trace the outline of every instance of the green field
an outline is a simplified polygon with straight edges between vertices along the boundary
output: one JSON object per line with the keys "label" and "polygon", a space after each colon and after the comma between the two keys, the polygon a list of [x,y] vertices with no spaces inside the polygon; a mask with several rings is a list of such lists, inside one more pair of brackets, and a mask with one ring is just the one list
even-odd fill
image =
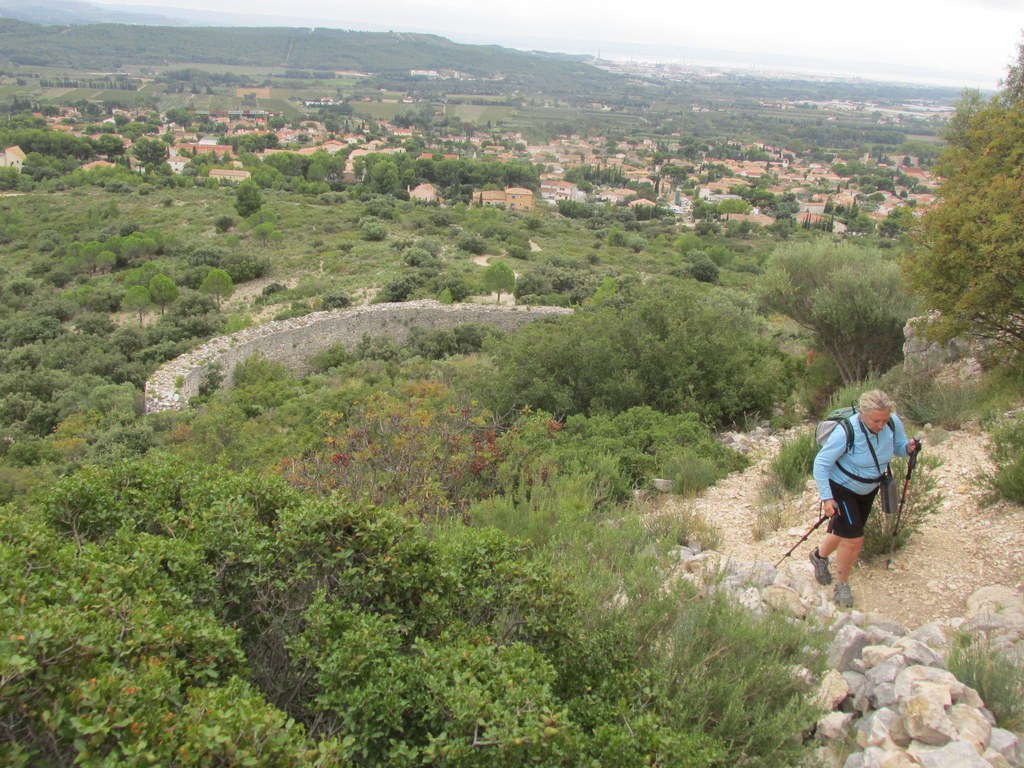
{"label": "green field", "polygon": [[396,116],[404,114],[408,112],[415,112],[415,105],[387,102],[354,102],[352,106],[356,114],[361,115],[375,119],[393,120]]}
{"label": "green field", "polygon": [[502,122],[518,111],[514,107],[500,106],[490,106],[457,104],[447,106],[447,112],[458,117],[465,122],[470,122],[481,125],[489,122],[495,124]]}
{"label": "green field", "polygon": [[258,99],[259,108],[274,112],[279,112],[286,118],[301,117],[306,114],[301,107],[285,98],[272,98],[268,99]]}

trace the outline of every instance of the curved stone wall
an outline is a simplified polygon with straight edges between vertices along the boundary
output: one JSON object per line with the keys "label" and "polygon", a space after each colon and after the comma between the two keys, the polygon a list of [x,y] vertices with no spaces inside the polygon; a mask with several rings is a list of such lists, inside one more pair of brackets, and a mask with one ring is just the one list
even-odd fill
{"label": "curved stone wall", "polygon": [[223,373],[225,386],[230,386],[234,368],[255,353],[281,363],[298,374],[307,372],[310,361],[318,353],[340,343],[353,349],[364,336],[390,336],[399,342],[404,341],[410,328],[419,327],[428,329],[449,328],[469,323],[487,324],[507,331],[539,319],[571,314],[572,310],[558,307],[537,307],[476,304],[441,304],[435,301],[413,301],[362,306],[346,310],[316,312],[302,317],[268,323],[214,339],[160,367],[145,384],[145,406],[147,412],[182,409],[206,381],[211,367],[218,366]]}

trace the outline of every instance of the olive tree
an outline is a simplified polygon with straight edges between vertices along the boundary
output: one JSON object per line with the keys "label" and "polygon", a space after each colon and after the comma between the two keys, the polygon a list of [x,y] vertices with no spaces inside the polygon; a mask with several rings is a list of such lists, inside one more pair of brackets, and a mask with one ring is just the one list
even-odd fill
{"label": "olive tree", "polygon": [[758,285],[758,296],[764,308],[786,315],[813,334],[815,344],[832,358],[844,382],[852,383],[888,369],[901,360],[904,325],[911,315],[913,303],[901,289],[899,266],[885,258],[880,250],[822,239],[780,246],[769,257],[766,270]]}

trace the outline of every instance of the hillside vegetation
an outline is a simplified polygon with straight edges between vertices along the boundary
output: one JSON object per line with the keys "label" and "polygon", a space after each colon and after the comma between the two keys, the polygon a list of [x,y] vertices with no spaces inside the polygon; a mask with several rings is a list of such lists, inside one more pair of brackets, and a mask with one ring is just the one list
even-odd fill
{"label": "hillside vegetation", "polygon": [[270,66],[289,70],[373,72],[385,76],[393,74],[408,76],[410,70],[453,70],[477,78],[501,78],[514,87],[528,87],[533,91],[564,88],[572,82],[577,89],[599,88],[612,79],[608,74],[583,64],[497,46],[460,45],[440,36],[414,33],[384,33],[331,29],[199,27],[186,28],[107,24],[63,26],[32,25],[5,19],[0,20],[0,42],[4,58],[18,65],[114,70],[125,64],[173,65],[178,64],[207,64],[223,66]]}
{"label": "hillside vegetation", "polygon": [[[821,413],[832,396],[880,384],[904,399],[908,421],[937,420],[945,389],[900,373],[900,342],[904,320],[937,304],[927,291],[904,295],[902,271],[920,246],[905,219],[880,232],[866,226],[846,238],[794,223],[791,199],[753,184],[745,191],[785,223],[765,228],[728,220],[731,208],[704,202],[691,229],[666,206],[579,202],[519,212],[474,204],[474,192],[539,186],[541,169],[520,159],[473,157],[468,137],[457,160],[386,140],[382,127],[358,127],[370,145],[395,151],[347,159],[351,150],[273,153],[269,131],[243,133],[173,174],[161,132],[168,115],[116,113],[104,130],[71,132],[103,109],[86,103],[58,127],[14,101],[0,144],[21,146],[25,166],[0,171],[0,402],[0,737],[11,765],[634,766],[792,766],[809,756],[804,738],[819,714],[809,684],[824,667],[824,636],[773,612],[759,617],[686,583],[665,586],[680,544],[713,546],[713,530],[690,517],[649,524],[645,496],[655,478],[673,480],[680,493],[696,493],[749,463],[718,434],[759,424],[784,428]],[[211,371],[203,391],[181,412],[143,413],[142,385],[157,366],[208,340],[257,323],[376,301],[510,301],[573,307],[574,313],[506,335],[478,325],[445,330],[411,329],[403,345],[382,334],[320,353],[305,376],[255,355],[231,371]],[[1019,337],[1004,332],[991,348],[992,387],[971,391],[971,415],[990,417],[1020,395]],[[995,482],[1008,496],[1020,489],[1020,429],[1011,422],[1001,449],[1010,472]],[[1006,94],[978,119],[1004,118],[1019,133],[1021,101]],[[429,179],[449,197],[446,205],[413,202],[408,188]],[[32,34],[45,52],[52,30],[6,25],[26,56]],[[1000,228],[1003,275],[1013,275],[1017,228]],[[427,132],[455,143],[453,122],[424,115]],[[985,337],[989,329],[967,310],[956,316],[958,330]],[[69,56],[106,27],[67,31]],[[251,177],[223,187],[209,172],[240,167]],[[709,183],[714,169],[691,167],[680,182]],[[852,165],[865,185],[894,178]],[[967,258],[965,244],[943,241],[949,259]],[[179,38],[145,30],[164,51]],[[214,124],[179,108],[181,124]],[[579,177],[594,184],[608,168],[590,168]],[[259,40],[238,29],[232,49]],[[982,162],[977,177],[1007,174]],[[270,30],[280,46],[297,31]],[[132,36],[118,27],[110,51]],[[415,37],[420,52],[442,42]],[[208,38],[188,29],[198,51]],[[750,202],[735,194],[732,214]]]}

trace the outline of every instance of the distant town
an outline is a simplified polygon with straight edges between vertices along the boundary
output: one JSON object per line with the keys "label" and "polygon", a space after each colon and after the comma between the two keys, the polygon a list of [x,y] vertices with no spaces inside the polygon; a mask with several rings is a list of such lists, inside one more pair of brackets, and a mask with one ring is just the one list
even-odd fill
{"label": "distant town", "polygon": [[[372,154],[412,154],[421,159],[529,163],[538,170],[536,188],[474,189],[472,202],[520,210],[566,202],[665,208],[683,224],[696,227],[700,206],[715,205],[724,220],[750,227],[770,227],[776,222],[778,205],[765,208],[743,192],[756,188],[788,203],[784,210],[800,226],[839,232],[874,230],[903,207],[919,213],[934,203],[938,181],[916,155],[864,152],[855,163],[764,143],[727,141],[704,144],[676,133],[664,137],[616,140],[604,135],[561,135],[542,143],[531,143],[522,132],[457,122],[457,134],[449,124],[443,134],[405,121],[349,116],[341,127],[315,119],[285,119],[282,114],[254,106],[221,112],[195,110],[183,119],[181,110],[167,111],[113,109],[99,121],[68,105],[35,114],[54,130],[94,140],[120,138],[108,153],[81,165],[85,171],[126,163],[142,172],[143,164],[132,151],[134,140],[121,132],[123,126],[145,122],[167,145],[166,163],[173,174],[199,174],[232,185],[252,177],[252,163],[283,152],[307,157],[321,153],[344,160],[341,184],[356,184],[365,166],[359,159]],[[775,99],[762,105],[779,110],[820,110],[824,121],[836,121],[836,113],[857,113],[880,125],[899,126],[908,118],[944,121],[953,110],[947,105],[918,101],[895,106],[837,100],[818,103],[800,100]],[[604,63],[609,69],[651,77],[692,78],[693,69],[664,64]],[[411,199],[445,206],[444,192],[433,183],[417,183],[404,190]],[[453,70],[412,70],[410,78],[464,78]],[[303,110],[331,109],[341,104],[330,96],[302,101]],[[20,167],[19,148],[8,147],[0,161],[6,167]],[[611,111],[613,107],[594,102],[590,109]],[[841,222],[835,212],[857,212]],[[415,106],[416,100],[406,96],[404,102]]]}

